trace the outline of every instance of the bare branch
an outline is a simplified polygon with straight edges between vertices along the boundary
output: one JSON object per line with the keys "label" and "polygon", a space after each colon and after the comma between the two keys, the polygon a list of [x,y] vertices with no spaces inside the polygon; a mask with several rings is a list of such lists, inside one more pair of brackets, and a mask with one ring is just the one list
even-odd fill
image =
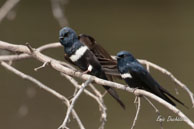
{"label": "bare branch", "polygon": [[[179,116],[189,125],[193,128],[194,128],[194,126],[193,122],[178,109],[162,99],[155,95],[149,92],[143,90],[137,89],[134,91],[133,89],[123,85],[113,82],[108,81],[94,77],[94,82],[101,85],[104,85],[116,88],[123,90],[125,90],[129,92],[134,93],[136,95],[144,95],[158,102],[163,105],[167,108],[169,109]],[[79,73],[81,72],[76,72],[64,67],[60,66],[61,65],[53,62],[51,62],[51,66],[55,69],[59,71],[61,71],[69,75],[77,77],[82,79],[87,80],[90,78],[90,75]]]}
{"label": "bare branch", "polygon": [[141,100],[139,96],[137,96],[137,109],[135,117],[131,128],[132,129],[134,128],[138,117],[140,111],[141,101],[139,100]]}
{"label": "bare branch", "polygon": [[98,91],[91,83],[90,86],[91,88],[99,98],[99,100],[102,105],[103,106],[99,106],[99,110],[101,111],[101,126],[100,124],[99,129],[104,129],[105,124],[107,121],[107,115],[106,111],[107,109],[104,103],[104,98],[103,100],[104,95],[99,92],[101,91]]}
{"label": "bare branch", "polygon": [[43,45],[38,48],[37,47],[37,51],[41,51],[40,52],[47,49],[54,48],[62,47],[62,45],[60,43],[56,42],[54,43],[50,43]]}
{"label": "bare branch", "polygon": [[[139,59],[139,62],[146,65],[148,69],[150,67],[151,67],[168,76],[172,79],[173,83],[174,82],[182,88],[189,94],[193,107],[194,109],[194,96],[193,94],[186,85],[181,82],[175,77],[174,76],[174,75],[165,69],[161,67],[146,60]],[[25,54],[15,55],[10,55],[4,56],[0,56],[0,61],[13,60],[17,60],[27,58],[31,57],[30,56],[30,55],[23,53]],[[49,43],[51,44],[47,44],[42,46],[37,49],[37,51],[41,51],[49,48],[55,48],[60,47],[62,46],[58,43]],[[74,69],[74,70],[76,69],[72,66],[64,62],[58,61],[62,64],[69,67],[70,68]],[[177,93],[178,93],[176,89],[175,88],[176,92]],[[54,58],[53,60],[55,60]],[[114,59],[114,56],[113,57]]]}
{"label": "bare branch", "polygon": [[[69,100],[59,93],[50,88],[36,79],[30,76],[25,74],[13,67],[4,62],[1,62],[1,65],[10,71],[23,78],[24,79],[28,80],[35,84],[42,89],[50,93],[56,97],[64,102],[67,106],[68,108],[70,105],[70,104]],[[80,128],[82,129],[85,129],[83,128],[81,128],[81,127],[83,127],[83,125],[77,114],[73,108],[72,113],[73,115],[77,121],[80,127]]]}
{"label": "bare branch", "polygon": [[64,13],[65,9],[65,6],[68,2],[68,0],[51,0],[52,10],[54,18],[56,19],[61,27],[68,26],[69,24],[67,18]]}
{"label": "bare branch", "polygon": [[27,41],[26,45],[32,54],[34,51],[35,51],[29,43]]}
{"label": "bare branch", "polygon": [[36,68],[34,68],[35,71],[39,71],[38,70],[45,67],[49,62],[44,62],[43,65],[40,66]]}
{"label": "bare branch", "polygon": [[[134,89],[128,87],[118,83],[108,81],[92,76],[92,81],[93,81],[98,84],[113,87],[118,89],[125,90],[136,95],[143,95],[148,97],[158,102],[163,105],[170,110],[182,118],[184,122],[185,122],[192,128],[194,128],[194,124],[185,114],[175,107],[164,100],[153,94],[144,90],[136,89],[134,92]],[[62,66],[60,63],[41,53],[37,51],[34,51],[32,55],[33,58],[38,60],[44,63],[45,62],[50,62],[51,66],[51,67],[60,72],[62,72],[71,76],[77,77],[84,80],[87,80],[91,78],[91,75],[80,73],[82,72],[75,71],[67,67]],[[31,53],[27,47],[22,45],[15,45],[0,41],[0,48],[5,49],[7,49],[13,51],[19,51],[31,55]]]}
{"label": "bare branch", "polygon": [[0,9],[0,22],[4,19],[11,10],[18,4],[20,0],[7,0],[4,4]]}
{"label": "bare branch", "polygon": [[103,100],[104,95],[101,94],[100,91],[99,91],[95,88],[93,84],[90,84],[90,86],[91,88],[98,97],[101,104],[99,105],[99,109],[101,112],[101,126],[100,124],[99,129],[104,129],[105,124],[107,121],[107,114],[106,109],[107,111],[106,105],[104,103],[104,98]]}
{"label": "bare branch", "polygon": [[[148,103],[154,108],[157,115],[157,116],[161,116],[161,115],[158,109],[157,108],[147,97],[143,96]],[[163,129],[163,125],[161,120],[160,122],[159,120],[161,129]]]}
{"label": "bare branch", "polygon": [[[159,112],[159,111],[156,107],[147,97],[143,96],[148,103],[154,108],[156,113],[160,113]],[[159,115],[161,114],[157,114]]]}
{"label": "bare branch", "polygon": [[[173,83],[174,82],[179,86],[185,90],[189,95],[194,109],[194,96],[193,94],[186,85],[181,82],[175,77],[174,76],[172,73],[161,67],[157,65],[146,60],[139,59],[139,62],[143,64],[145,64],[148,69],[151,67],[168,76],[172,79]],[[0,56],[0,61],[4,61],[9,60],[9,61],[13,60],[17,60],[27,58],[31,57],[30,56],[30,55],[23,53],[25,54],[16,55]],[[49,43],[51,44],[47,44],[42,46],[38,48],[37,47],[37,51],[42,51],[46,49],[53,48],[61,47],[60,43]],[[75,70],[76,69],[72,66],[64,62],[60,61],[57,62],[59,62],[65,66],[66,66]],[[175,88],[176,94],[178,93],[176,89]],[[54,60],[56,59],[51,58]],[[115,56],[112,57],[115,58]]]}
{"label": "bare branch", "polygon": [[[103,97],[102,96],[100,92],[90,83],[89,86],[93,89],[97,96],[96,96],[92,93],[86,89],[84,89],[84,92],[91,97],[96,100],[99,106],[99,109],[101,113],[101,120],[102,122],[99,128],[99,129],[103,129],[105,124],[107,120],[107,115],[106,111],[107,109],[104,103]],[[65,77],[77,88],[81,88],[81,87],[74,78],[73,78],[68,75],[61,73],[61,75]]]}
{"label": "bare branch", "polygon": [[31,56],[27,54],[23,53],[25,54],[15,55],[4,55],[0,56],[0,61],[11,61],[23,59],[30,58]]}
{"label": "bare branch", "polygon": [[[98,103],[100,107],[101,110],[101,107],[104,111],[105,113],[106,111],[106,106],[104,104],[102,96],[99,92],[97,96],[96,96],[92,93],[86,89],[84,89],[84,92],[91,97],[95,99]],[[74,78],[73,78],[68,75],[61,73],[61,75],[65,77],[77,88],[81,88],[81,87]],[[90,84],[89,83],[90,87],[94,87],[92,86],[94,85]],[[104,114],[103,116],[105,116]],[[98,96],[100,97],[97,97]]]}
{"label": "bare branch", "polygon": [[[31,55],[24,53],[23,54],[15,55],[6,55],[0,56],[0,61],[10,61],[19,60],[29,58],[33,55]],[[44,50],[52,48],[56,48],[61,47],[61,44],[59,43],[51,43],[44,45],[39,47],[39,48],[36,49],[36,51],[40,52]],[[73,66],[65,62],[57,60],[51,57],[49,57],[49,58],[58,62],[63,65],[68,67],[74,70],[76,70]],[[15,50],[16,52],[19,50]],[[3,46],[2,47],[3,49]]]}
{"label": "bare branch", "polygon": [[97,88],[94,88],[96,87],[92,84],[90,84],[90,87],[93,91],[98,97],[103,98],[103,96]]}
{"label": "bare branch", "polygon": [[84,90],[87,85],[88,87],[88,84],[92,82],[92,77],[84,83],[83,82],[82,86],[77,93],[73,98],[70,106],[69,106],[67,111],[66,116],[62,124],[59,128],[59,129],[63,129],[68,128],[66,126],[68,119],[71,119],[69,117],[72,110],[73,110],[74,106],[75,103],[78,98]]}
{"label": "bare branch", "polygon": [[28,80],[32,82],[38,86],[39,86],[39,88],[43,89],[48,92],[55,96],[61,100],[66,102],[69,100],[67,99],[62,95],[55,91],[51,89],[47,86],[42,83],[34,78],[21,72],[13,67],[4,62],[1,62],[2,67],[3,66],[10,71],[11,71],[17,75],[23,78],[24,79]]}

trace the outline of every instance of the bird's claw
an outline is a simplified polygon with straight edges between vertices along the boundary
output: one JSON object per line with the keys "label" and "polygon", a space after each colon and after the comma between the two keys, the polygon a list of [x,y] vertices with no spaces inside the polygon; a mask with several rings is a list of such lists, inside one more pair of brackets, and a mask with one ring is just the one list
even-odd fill
{"label": "bird's claw", "polygon": [[135,91],[139,88],[133,88],[133,92],[131,93],[135,94]]}
{"label": "bird's claw", "polygon": [[84,74],[86,74],[91,71],[87,70],[82,73]]}

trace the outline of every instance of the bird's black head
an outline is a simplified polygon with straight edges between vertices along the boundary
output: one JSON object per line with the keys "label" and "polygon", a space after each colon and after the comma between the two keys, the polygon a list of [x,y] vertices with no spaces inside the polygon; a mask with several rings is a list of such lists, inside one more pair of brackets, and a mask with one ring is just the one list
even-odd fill
{"label": "bird's black head", "polygon": [[59,40],[61,44],[65,47],[70,46],[76,41],[78,40],[78,37],[75,31],[72,29],[68,27],[66,27],[62,28],[59,32]]}
{"label": "bird's black head", "polygon": [[128,61],[126,62],[130,61],[131,62],[136,60],[130,52],[126,51],[120,51],[119,54],[118,52],[116,57],[118,62],[123,61]]}

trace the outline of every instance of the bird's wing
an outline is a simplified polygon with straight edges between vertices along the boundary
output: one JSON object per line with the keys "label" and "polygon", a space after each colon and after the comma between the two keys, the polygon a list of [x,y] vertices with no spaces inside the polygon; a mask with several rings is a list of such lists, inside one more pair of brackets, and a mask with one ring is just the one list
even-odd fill
{"label": "bird's wing", "polygon": [[88,47],[95,55],[95,56],[103,58],[111,59],[113,60],[109,53],[99,44],[98,44],[94,38],[88,35],[84,34],[80,34],[79,36],[79,40],[87,46],[88,46]]}
{"label": "bird's wing", "polygon": [[139,64],[135,66],[134,67],[131,71],[132,76],[137,79],[140,80],[142,87],[154,94],[165,100],[175,106],[177,105],[171,100],[171,99],[166,96],[167,95],[169,96],[176,101],[187,108],[187,106],[186,105],[171,94],[165,89],[158,84],[148,72],[141,64]]}
{"label": "bird's wing", "polygon": [[88,35],[84,34],[80,34],[79,36],[79,40],[89,48],[97,58],[106,74],[108,75],[115,76],[119,78],[120,78],[120,75],[117,68],[117,61],[113,59],[110,55],[100,44],[96,43],[95,39],[92,37]]}
{"label": "bird's wing", "polygon": [[148,72],[141,64],[137,63],[136,63],[130,71],[130,72],[132,76],[132,78],[136,79],[140,81],[141,87],[145,88],[144,89],[149,91],[157,95],[162,98],[164,98],[164,96],[160,89],[161,86],[158,84]]}

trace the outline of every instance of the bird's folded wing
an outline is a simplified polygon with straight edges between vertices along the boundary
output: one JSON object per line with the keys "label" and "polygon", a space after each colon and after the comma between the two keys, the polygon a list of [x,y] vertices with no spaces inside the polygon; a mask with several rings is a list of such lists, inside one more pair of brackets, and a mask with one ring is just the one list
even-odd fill
{"label": "bird's folded wing", "polygon": [[[113,59],[110,55],[100,44],[96,43],[95,39],[92,37],[88,35],[84,34],[80,34],[79,36],[79,40],[89,48],[97,58],[101,65],[103,69],[108,76],[113,76],[110,78],[115,77],[120,78],[120,75],[117,68],[117,61]],[[107,77],[109,78],[111,77]]]}
{"label": "bird's folded wing", "polygon": [[133,67],[135,68],[130,71],[130,72],[133,77],[134,78],[138,79],[141,83],[143,85],[143,89],[144,88],[149,91],[158,95],[161,96],[161,93],[159,88],[160,86],[152,77],[144,68],[143,66],[139,66],[137,67]]}

